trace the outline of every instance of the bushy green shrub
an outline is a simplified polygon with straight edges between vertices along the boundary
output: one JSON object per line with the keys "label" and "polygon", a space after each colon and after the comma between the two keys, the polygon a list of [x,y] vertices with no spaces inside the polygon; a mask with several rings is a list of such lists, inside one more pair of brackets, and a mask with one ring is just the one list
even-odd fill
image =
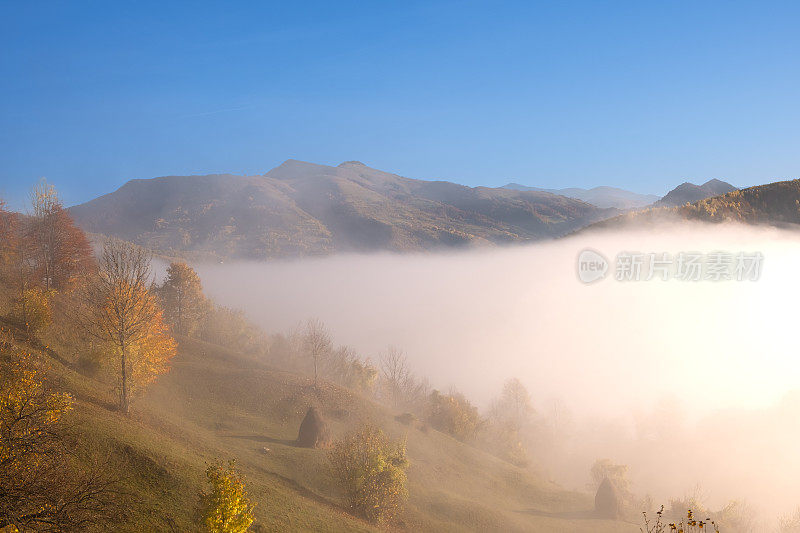
{"label": "bushy green shrub", "polygon": [[473,439],[482,423],[477,409],[460,393],[443,394],[435,390],[428,396],[427,415],[427,420],[433,428],[446,433],[462,441],[467,441]]}
{"label": "bushy green shrub", "polygon": [[404,442],[393,442],[379,429],[373,426],[367,425],[360,430],[350,434],[335,444],[329,455],[334,477],[344,492],[351,512],[374,522],[383,523],[391,521],[400,510],[407,495],[405,471],[408,465]]}

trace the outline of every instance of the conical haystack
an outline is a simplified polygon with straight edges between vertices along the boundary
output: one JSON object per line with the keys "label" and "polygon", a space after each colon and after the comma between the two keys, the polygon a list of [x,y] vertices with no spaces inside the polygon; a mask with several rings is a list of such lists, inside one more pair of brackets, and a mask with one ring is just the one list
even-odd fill
{"label": "conical haystack", "polygon": [[620,514],[621,500],[618,491],[612,482],[606,476],[599,486],[595,498],[595,511],[597,516],[601,518],[612,519],[618,518]]}
{"label": "conical haystack", "polygon": [[327,424],[319,413],[317,409],[312,406],[308,410],[300,426],[297,441],[298,446],[310,448],[323,448],[329,446],[331,441],[330,431]]}

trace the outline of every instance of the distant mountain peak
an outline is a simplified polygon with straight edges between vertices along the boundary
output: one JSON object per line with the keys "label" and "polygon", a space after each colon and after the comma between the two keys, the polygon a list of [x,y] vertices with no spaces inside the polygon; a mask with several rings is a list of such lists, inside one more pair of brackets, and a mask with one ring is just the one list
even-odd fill
{"label": "distant mountain peak", "polygon": [[366,167],[368,166],[363,163],[359,161],[354,160],[350,161],[345,161],[339,164],[338,167],[358,166],[362,167]]}
{"label": "distant mountain peak", "polygon": [[711,197],[716,196],[737,190],[733,185],[715,178],[707,181],[701,185],[697,185],[688,181],[681,184],[672,190],[654,205],[675,207],[689,203],[693,203]]}
{"label": "distant mountain peak", "polygon": [[264,176],[277,179],[286,179],[307,177],[320,174],[329,174],[335,171],[335,167],[317,164],[294,159],[287,159],[283,163],[269,171]]}

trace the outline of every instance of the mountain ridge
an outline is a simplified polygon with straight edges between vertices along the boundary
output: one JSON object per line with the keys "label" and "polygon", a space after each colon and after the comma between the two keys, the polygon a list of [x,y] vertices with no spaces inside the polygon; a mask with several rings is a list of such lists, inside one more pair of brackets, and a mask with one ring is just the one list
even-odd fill
{"label": "mountain ridge", "polygon": [[632,209],[647,206],[659,200],[658,195],[636,193],[624,189],[607,186],[599,186],[588,189],[574,187],[558,189],[550,189],[526,186],[516,183],[508,183],[501,188],[514,190],[547,192],[580,200],[601,208]]}
{"label": "mountain ridge", "polygon": [[345,251],[414,251],[515,243],[555,237],[618,213],[613,209],[601,209],[584,202],[540,191],[520,191],[483,187],[469,187],[449,182],[418,180],[375,169],[356,161],[346,161],[335,167],[290,159],[263,175],[247,176],[212,174],[201,176],[170,176],[130,180],[117,190],[69,209],[78,224],[87,232],[122,238],[162,253],[199,255],[203,257],[259,259],[326,254]]}

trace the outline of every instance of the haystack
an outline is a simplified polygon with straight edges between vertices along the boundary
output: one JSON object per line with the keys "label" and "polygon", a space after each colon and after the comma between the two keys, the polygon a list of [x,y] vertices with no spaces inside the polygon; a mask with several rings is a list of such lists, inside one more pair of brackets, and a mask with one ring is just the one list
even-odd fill
{"label": "haystack", "polygon": [[595,498],[595,512],[598,517],[609,519],[615,519],[619,517],[620,513],[621,501],[619,493],[614,484],[606,476],[599,486]]}
{"label": "haystack", "polygon": [[331,441],[330,431],[327,424],[322,417],[316,408],[312,406],[308,410],[300,426],[297,441],[298,446],[310,448],[323,448],[329,446]]}

